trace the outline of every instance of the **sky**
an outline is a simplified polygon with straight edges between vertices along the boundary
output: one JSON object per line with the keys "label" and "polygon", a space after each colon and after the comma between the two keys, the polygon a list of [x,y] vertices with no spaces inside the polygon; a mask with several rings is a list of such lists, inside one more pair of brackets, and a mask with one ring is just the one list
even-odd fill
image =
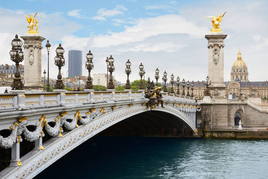
{"label": "sky", "polygon": [[[132,66],[131,80],[138,79],[138,67],[141,61],[144,65],[146,77],[154,78],[154,71],[158,67],[162,76],[165,69],[169,76],[173,74],[187,80],[205,80],[207,75],[208,57],[207,40],[203,37],[210,31],[210,21],[208,16],[217,15],[227,11],[221,25],[223,32],[228,35],[225,41],[224,57],[225,61],[225,81],[230,80],[231,67],[236,58],[236,54],[240,50],[243,58],[248,67],[250,81],[263,81],[268,79],[268,1],[262,0],[227,0],[223,1],[209,0],[105,0],[92,1],[87,0],[14,0],[10,1],[0,0],[0,64],[13,64],[9,57],[10,43],[16,33],[20,36],[26,35],[27,28],[26,15],[38,12],[39,28],[39,34],[49,40],[52,45],[50,75],[55,78],[57,74],[57,69],[53,62],[56,48],[60,42],[65,50],[66,63],[62,74],[67,77],[68,49],[83,50],[83,75],[87,74],[84,64],[86,54],[90,49],[94,56],[94,68],[92,73],[106,73],[106,67],[105,60],[107,56],[113,55],[115,62],[115,70],[114,74],[116,79],[123,82],[126,80],[125,70],[125,62],[130,59]],[[47,59],[45,45],[43,41],[42,57],[43,69],[46,69]]]}

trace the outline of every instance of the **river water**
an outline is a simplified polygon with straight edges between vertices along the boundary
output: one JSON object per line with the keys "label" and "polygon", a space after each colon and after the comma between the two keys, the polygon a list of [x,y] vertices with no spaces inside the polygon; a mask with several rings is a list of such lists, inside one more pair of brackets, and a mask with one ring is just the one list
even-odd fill
{"label": "river water", "polygon": [[37,176],[36,178],[63,178],[67,179],[71,178],[94,179],[140,179],[147,178],[151,179],[188,178],[208,179],[221,178],[232,179],[236,178],[247,179],[268,178],[268,141],[258,140],[227,140],[205,139],[185,139],[163,138],[122,137],[95,137],[74,150]]}

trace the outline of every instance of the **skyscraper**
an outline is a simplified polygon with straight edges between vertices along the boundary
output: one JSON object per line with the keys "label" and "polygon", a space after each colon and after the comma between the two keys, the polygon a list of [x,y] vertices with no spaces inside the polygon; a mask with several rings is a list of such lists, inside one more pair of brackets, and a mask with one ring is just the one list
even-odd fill
{"label": "skyscraper", "polygon": [[70,77],[81,76],[82,74],[82,51],[78,50],[69,50],[68,55],[68,77]]}

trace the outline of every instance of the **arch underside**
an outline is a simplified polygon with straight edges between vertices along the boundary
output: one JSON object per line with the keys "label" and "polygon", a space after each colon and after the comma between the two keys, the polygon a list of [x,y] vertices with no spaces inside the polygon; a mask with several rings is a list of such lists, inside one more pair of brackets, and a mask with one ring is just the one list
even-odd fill
{"label": "arch underside", "polygon": [[[75,129],[67,133],[62,137],[58,138],[54,138],[54,140],[49,140],[44,144],[45,150],[39,151],[32,151],[22,157],[22,161],[23,165],[19,167],[8,168],[2,175],[8,178],[19,178],[23,176],[31,178],[35,176],[51,165],[56,161],[75,148],[89,139],[105,130],[122,121],[131,117],[148,111],[144,106],[138,105],[133,105],[135,106],[121,108],[105,114],[97,118],[91,122],[85,125],[82,125]],[[195,132],[195,112],[185,113],[176,109],[176,108],[169,106],[165,106],[165,108],[157,108],[152,111],[158,111],[170,114],[182,120]]]}

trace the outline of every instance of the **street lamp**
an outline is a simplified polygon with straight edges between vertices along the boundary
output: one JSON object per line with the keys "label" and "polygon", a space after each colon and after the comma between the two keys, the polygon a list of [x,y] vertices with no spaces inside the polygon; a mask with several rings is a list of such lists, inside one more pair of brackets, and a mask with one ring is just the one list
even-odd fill
{"label": "street lamp", "polygon": [[171,74],[171,82],[170,80],[171,86],[171,93],[174,93],[174,76],[175,75]]}
{"label": "street lamp", "polygon": [[113,79],[112,76],[112,71],[113,73],[115,69],[114,64],[114,60],[112,56],[111,54],[107,61],[107,65],[109,65],[107,67],[110,74],[109,76],[108,89],[114,89]]}
{"label": "street lamp", "polygon": [[91,75],[91,71],[94,67],[93,63],[92,59],[93,61],[93,55],[90,50],[89,51],[86,55],[86,58],[87,60],[85,65],[88,71],[88,76],[87,81],[85,87],[85,89],[91,89],[93,88]]}
{"label": "street lamp", "polygon": [[140,62],[139,68],[140,72],[139,70],[140,80],[141,80],[140,83],[140,89],[144,89],[143,81],[143,77],[145,74],[144,65],[141,63]]}
{"label": "street lamp", "polygon": [[160,72],[158,68],[156,68],[155,73],[156,85],[158,85],[158,80],[160,76],[159,77],[159,72]]}
{"label": "street lamp", "polygon": [[45,80],[46,76],[46,73],[45,68],[43,72],[44,78],[44,87],[43,85],[44,92],[45,90],[46,78]]}
{"label": "street lamp", "polygon": [[182,82],[183,92],[182,90],[182,95],[185,96],[185,79],[183,79]]}
{"label": "street lamp", "polygon": [[11,44],[12,48],[9,53],[12,61],[15,62],[16,68],[16,69],[13,82],[12,85],[12,89],[15,90],[23,90],[24,85],[23,84],[21,78],[19,66],[19,63],[23,61],[24,57],[24,55],[22,49],[22,42],[18,37],[18,35],[15,35],[15,37],[12,41]]}
{"label": "street lamp", "polygon": [[129,59],[128,59],[125,65],[126,65],[125,71],[127,75],[127,79],[125,87],[125,89],[130,89],[131,88],[129,78],[129,76],[131,72],[131,63]]}
{"label": "street lamp", "polygon": [[59,45],[56,49],[56,55],[54,59],[55,60],[55,64],[58,68],[59,71],[58,72],[57,79],[55,87],[55,89],[64,89],[64,85],[62,79],[61,70],[62,66],[66,65],[65,64],[65,60],[63,55],[65,51],[64,50],[62,46],[61,45],[60,43]]}
{"label": "street lamp", "polygon": [[204,91],[204,96],[210,96],[210,93],[209,86],[211,83],[209,80],[209,76],[207,76],[206,79],[206,87]]}
{"label": "street lamp", "polygon": [[49,57],[51,45],[49,42],[49,41],[48,39],[46,44],[47,52],[47,59],[48,57],[47,65],[47,91],[51,90],[50,89],[50,87],[49,78],[50,78],[49,73],[50,69],[49,71]]}
{"label": "street lamp", "polygon": [[178,75],[176,83],[177,85],[177,95],[180,95],[180,77]]}
{"label": "street lamp", "polygon": [[189,94],[190,90],[190,86],[189,79],[186,84],[187,88],[187,96],[190,96],[190,92]]}
{"label": "street lamp", "polygon": [[191,97],[195,96],[194,95],[194,81],[192,81],[191,86]]}
{"label": "street lamp", "polygon": [[166,86],[167,78],[167,73],[168,72],[164,71],[162,79],[164,83],[164,92],[167,92],[167,84]]}

